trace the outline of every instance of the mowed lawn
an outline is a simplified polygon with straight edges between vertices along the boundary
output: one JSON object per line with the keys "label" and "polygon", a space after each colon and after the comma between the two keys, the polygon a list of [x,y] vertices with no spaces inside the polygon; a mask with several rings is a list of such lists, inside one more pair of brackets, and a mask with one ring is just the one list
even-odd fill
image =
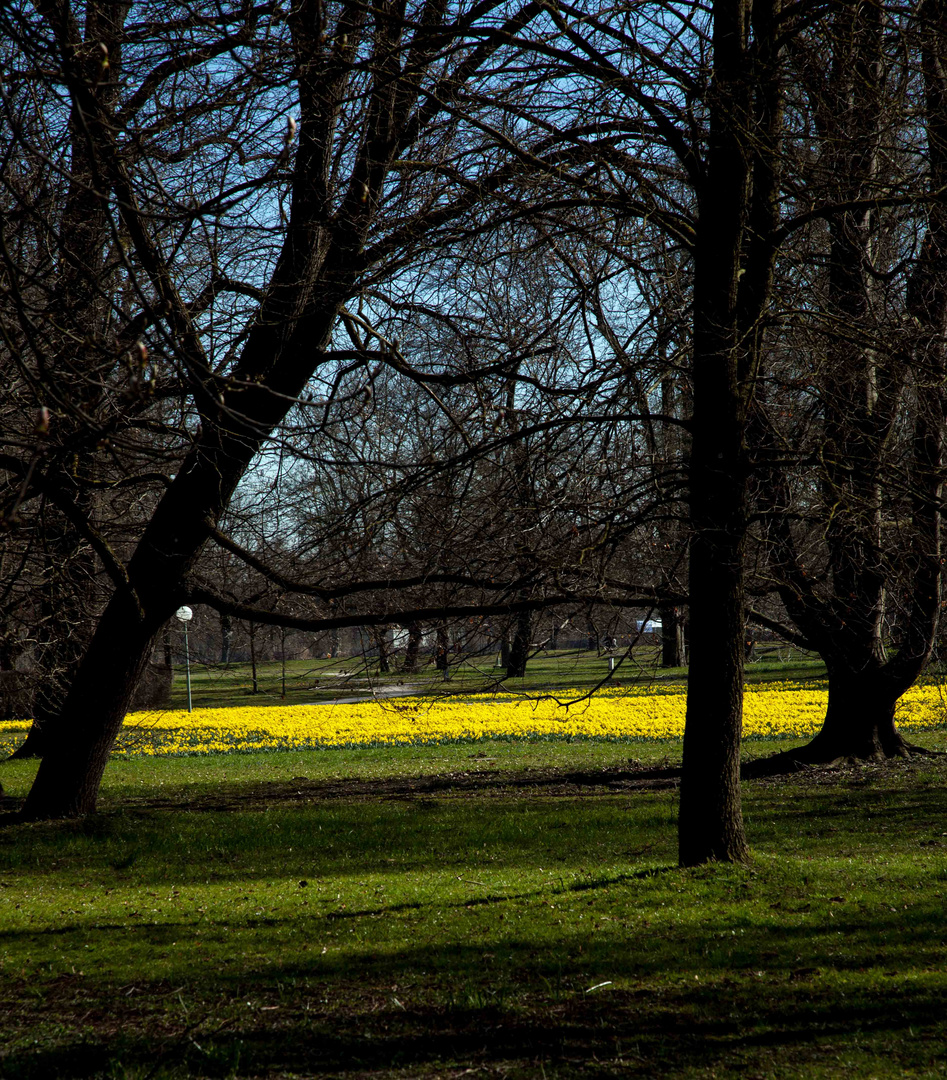
{"label": "mowed lawn", "polygon": [[[639,770],[679,758],[680,743],[513,742],[118,760],[109,767],[100,815],[82,822],[5,826],[0,837],[0,1077],[206,1077],[935,1076],[947,1073],[947,765],[939,757],[744,784],[745,813],[754,854],[752,865],[681,871],[675,867],[676,786]],[[35,765],[7,762],[0,770],[10,809],[26,791]],[[751,756],[787,746],[762,741],[745,746]],[[917,736],[931,747],[943,747],[943,731]]]}

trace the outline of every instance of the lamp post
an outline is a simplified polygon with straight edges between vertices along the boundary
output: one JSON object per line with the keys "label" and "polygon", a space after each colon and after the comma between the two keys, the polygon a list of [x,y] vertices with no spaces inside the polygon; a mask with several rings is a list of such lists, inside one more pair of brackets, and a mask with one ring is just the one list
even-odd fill
{"label": "lamp post", "polygon": [[189,713],[192,712],[192,697],[189,661],[188,630],[188,623],[193,617],[193,612],[191,608],[187,606],[181,606],[175,613],[178,620],[183,623],[184,635],[185,657],[187,692],[187,708]]}

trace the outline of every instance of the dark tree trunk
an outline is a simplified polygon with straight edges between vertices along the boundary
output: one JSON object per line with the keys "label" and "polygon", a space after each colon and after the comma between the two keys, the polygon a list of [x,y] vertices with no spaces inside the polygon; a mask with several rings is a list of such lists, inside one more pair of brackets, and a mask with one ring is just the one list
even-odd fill
{"label": "dark tree trunk", "polygon": [[[57,326],[62,329],[62,343],[51,363],[52,381],[61,396],[70,399],[81,417],[95,417],[104,394],[101,373],[90,379],[90,370],[104,371],[115,359],[110,357],[108,287],[104,274],[106,254],[115,239],[100,186],[98,166],[89,137],[90,118],[73,103],[69,118],[69,187],[59,230],[58,280],[54,291]],[[13,757],[36,758],[43,755],[48,744],[48,731],[61,710],[95,628],[95,562],[90,548],[71,521],[47,505],[42,515],[47,571],[39,590],[42,621],[38,634],[31,731]],[[91,92],[104,114],[109,114],[117,101],[119,80],[99,78],[103,49],[113,74],[120,72],[125,20],[130,1],[87,3],[81,42],[76,41],[73,61],[89,80]],[[95,475],[94,451],[72,449],[60,479],[77,508],[91,519],[92,501],[85,484]],[[82,423],[63,409],[49,433],[56,441],[82,446]]]}
{"label": "dark tree trunk", "polygon": [[499,658],[498,666],[504,669],[509,669],[511,650],[511,641],[507,632],[504,633],[500,641]]}
{"label": "dark tree trunk", "polygon": [[587,650],[598,653],[600,649],[600,641],[597,628],[593,620],[590,617],[587,621]]}
{"label": "dark tree trunk", "polygon": [[749,459],[745,438],[762,348],[760,322],[772,295],[782,94],[776,45],[776,10],[773,3],[720,0],[713,4],[713,84],[709,99],[709,141],[699,192],[699,218],[694,252],[692,444],[689,465],[691,536],[689,576],[690,657],[679,815],[679,861],[684,867],[710,861],[745,861],[748,854],[741,809],[740,768],[744,658],[744,556],[748,518]]}
{"label": "dark tree trunk", "polygon": [[95,810],[99,785],[112,748],[165,615],[151,620],[143,619],[140,610],[127,593],[116,593],[103,615],[89,650],[75,678],[60,719],[56,724],[22,812],[25,819],[80,816]]}
{"label": "dark tree trunk", "polygon": [[285,700],[287,692],[286,671],[286,663],[287,659],[286,652],[285,628],[280,627],[280,649],[281,671],[281,697]]}
{"label": "dark tree trunk", "polygon": [[680,611],[677,607],[670,606],[660,611],[662,623],[661,644],[661,664],[662,668],[685,667],[684,632],[684,626]]}
{"label": "dark tree trunk", "polygon": [[846,757],[874,760],[906,754],[908,745],[895,726],[895,709],[902,690],[891,687],[882,672],[877,671],[829,671],[829,695],[826,716],[821,730],[807,746],[791,752],[793,757],[806,763],[823,763]]}
{"label": "dark tree trunk", "polygon": [[13,751],[9,760],[25,760],[43,758],[46,746],[46,740],[43,727],[38,724],[34,719],[23,743]]}
{"label": "dark tree trunk", "polygon": [[419,623],[411,623],[408,627],[408,636],[403,669],[406,674],[415,674],[418,669],[419,657],[422,640],[422,631]]}
{"label": "dark tree trunk", "polygon": [[712,117],[708,169],[713,181],[702,193],[695,265],[692,445],[689,466],[691,540],[689,558],[689,616],[691,645],[679,812],[679,861],[683,867],[711,861],[743,861],[749,856],[742,819],[740,784],[740,742],[742,730],[744,597],[747,465],[744,447],[745,407],[741,397],[738,333],[739,274],[747,217],[750,179],[747,155],[739,140],[748,128],[748,108],[738,72],[746,63],[747,9],[741,0],[719,0],[714,5],[714,71],[717,114]]}
{"label": "dark tree trunk", "polygon": [[531,639],[532,629],[532,617],[530,612],[522,612],[517,616],[514,626],[513,637],[505,665],[507,678],[521,678],[525,677]]}
{"label": "dark tree trunk", "polygon": [[449,668],[449,641],[447,628],[445,624],[439,623],[436,628],[435,637],[435,665],[436,669],[443,672],[447,672]]}
{"label": "dark tree trunk", "polygon": [[219,663],[227,666],[230,662],[234,630],[232,617],[226,614],[220,614],[221,647]]}
{"label": "dark tree trunk", "polygon": [[378,653],[379,671],[380,674],[389,674],[391,669],[389,650],[389,631],[387,627],[378,627],[371,630],[373,640]]}
{"label": "dark tree trunk", "polygon": [[[721,411],[713,410],[701,417],[696,408],[693,429],[695,457],[691,465],[693,537],[690,552],[689,608],[691,644],[679,819],[679,860],[685,866],[711,861],[744,861],[748,856],[742,817],[740,789],[740,756],[744,670],[744,620],[745,474],[735,425],[720,423]],[[714,463],[716,468],[701,467],[700,461]],[[695,384],[695,403],[700,398]]]}
{"label": "dark tree trunk", "polygon": [[[822,375],[826,397],[823,496],[833,524],[825,533],[830,575],[828,593],[817,593],[803,563],[790,522],[793,509],[788,481],[782,473],[771,474],[763,502],[771,516],[771,559],[781,596],[792,621],[825,661],[829,675],[829,702],[823,728],[808,745],[781,757],[813,764],[849,757],[870,759],[903,755],[912,749],[895,727],[896,702],[924,670],[938,632],[942,580],[941,510],[944,472],[945,382],[944,340],[947,329],[947,80],[943,67],[947,30],[944,0],[929,0],[920,21],[931,195],[927,205],[927,231],[906,287],[908,337],[882,361],[871,349],[854,350],[849,340],[840,341]],[[842,89],[822,112],[838,202],[856,201],[875,188],[878,150],[885,126],[875,74],[882,68],[884,30],[878,8],[841,7],[836,24],[835,86]],[[838,324],[871,327],[876,275],[872,262],[872,218],[866,210],[837,216],[831,222],[830,295]],[[888,577],[881,512],[890,432],[903,422],[903,386],[914,371],[909,497],[894,507],[899,519],[898,588],[904,599],[899,649],[888,659],[883,646],[882,621]]]}
{"label": "dark tree trunk", "polygon": [[256,630],[256,624],[252,622],[249,625],[249,640],[250,652],[251,674],[251,692],[254,696],[259,692],[257,672]]}

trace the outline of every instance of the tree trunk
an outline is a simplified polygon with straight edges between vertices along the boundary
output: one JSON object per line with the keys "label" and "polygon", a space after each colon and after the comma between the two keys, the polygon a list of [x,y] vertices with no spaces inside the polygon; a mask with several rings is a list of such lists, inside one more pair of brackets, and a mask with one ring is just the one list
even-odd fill
{"label": "tree trunk", "polygon": [[79,816],[95,810],[99,785],[113,745],[165,617],[145,620],[126,591],[113,597],[101,619],[91,645],[74,680],[59,720],[49,735],[48,746],[21,815],[27,820]]}
{"label": "tree trunk", "polygon": [[439,623],[436,628],[435,641],[435,666],[437,670],[445,672],[449,669],[449,643],[447,627],[444,623]]}
{"label": "tree trunk", "polygon": [[250,660],[251,666],[251,692],[254,696],[259,692],[257,672],[256,631],[256,625],[252,621],[249,625]]}
{"label": "tree trunk", "polygon": [[35,718],[23,743],[11,753],[9,760],[26,760],[42,758],[47,744],[43,727],[36,723]]}
{"label": "tree trunk", "polygon": [[829,671],[829,696],[825,720],[819,733],[804,747],[790,752],[794,758],[808,764],[825,763],[848,757],[871,760],[904,755],[909,747],[895,726],[895,709],[902,690],[893,688],[880,672]]}
{"label": "tree trunk", "polygon": [[[50,364],[53,384],[83,417],[95,417],[106,386],[99,365],[115,363],[109,356],[113,343],[105,264],[115,236],[100,185],[99,167],[90,138],[90,118],[73,101],[69,116],[69,186],[59,230],[58,276],[54,297],[56,319],[62,342]],[[31,729],[25,742],[12,756],[19,758],[41,758],[48,745],[48,731],[61,711],[95,627],[95,561],[87,542],[78,534],[75,525],[50,506],[42,514],[42,539],[49,565],[39,590],[43,621],[38,633]],[[89,90],[105,115],[110,115],[117,101],[125,20],[131,4],[126,0],[115,3],[86,3],[82,40],[74,43],[72,61],[89,81]],[[91,495],[81,482],[90,482],[95,475],[95,454],[82,444],[80,422],[63,410],[57,417],[53,430],[56,442],[75,443],[61,480],[78,507],[91,519],[93,510]],[[113,78],[102,80],[96,73],[101,71],[102,49],[108,57]],[[86,364],[98,373],[91,379]]]}
{"label": "tree trunk", "polygon": [[[945,334],[947,326],[947,83],[943,65],[947,32],[947,7],[942,0],[928,0],[921,26],[930,195],[926,205],[927,230],[907,282],[905,327],[911,327],[882,363],[872,350],[854,351],[850,340],[840,340],[821,374],[827,388],[826,433],[818,452],[831,464],[824,466],[823,505],[833,524],[824,532],[831,571],[829,595],[815,589],[800,553],[791,524],[791,492],[786,476],[775,471],[767,480],[763,502],[771,516],[771,564],[786,610],[801,632],[824,659],[829,673],[829,702],[823,728],[807,746],[777,756],[816,765],[845,757],[872,759],[904,755],[912,749],[894,726],[896,702],[924,670],[937,636],[942,584],[941,510],[943,499],[945,407]],[[824,135],[840,202],[854,202],[876,188],[876,162],[887,121],[879,109],[877,72],[883,68],[884,26],[877,8],[839,8],[835,68],[842,89],[823,111],[829,128]],[[836,216],[831,223],[831,295],[837,323],[871,330],[877,274],[873,262],[873,217],[866,212]],[[908,497],[899,505],[887,489],[898,523],[898,578],[891,580],[880,507],[890,469],[888,433],[905,423],[903,385],[913,382]],[[903,619],[898,650],[887,659],[881,638],[885,593],[893,584],[901,595]]]}
{"label": "tree trunk", "polygon": [[281,696],[284,700],[287,694],[286,673],[286,655],[285,628],[280,627],[280,649],[281,671]]}
{"label": "tree trunk", "polygon": [[679,815],[679,859],[682,867],[710,861],[745,861],[748,855],[741,810],[740,769],[744,659],[744,557],[748,515],[749,458],[746,445],[747,417],[752,404],[762,347],[760,323],[772,295],[782,94],[777,47],[777,3],[718,0],[713,5],[713,84],[709,100],[709,139],[702,181],[698,188],[699,214],[694,253],[692,438],[688,477],[692,534],[689,573],[690,659]]}
{"label": "tree trunk", "polygon": [[[707,413],[702,423],[695,408],[692,514],[695,531],[690,550],[690,626],[691,644],[679,818],[679,861],[684,867],[710,861],[745,861],[748,855],[742,817],[740,786],[740,762],[744,669],[744,592],[745,482],[736,446],[722,446],[727,434],[718,413]],[[724,463],[711,470],[699,462]]]}
{"label": "tree trunk", "polygon": [[[404,170],[399,159],[429,145],[453,111],[462,83],[478,75],[507,32],[491,44],[481,34],[479,13],[455,24],[443,5],[425,5],[416,24],[395,9],[344,4],[333,10],[334,29],[324,4],[301,2],[286,9],[284,38],[299,117],[298,140],[291,146],[293,120],[279,164],[289,207],[269,280],[259,283],[260,299],[235,340],[240,354],[223,366],[205,349],[205,308],[190,302],[190,287],[156,227],[152,206],[141,207],[142,190],[120,145],[126,131],[100,99],[97,87],[109,87],[97,34],[88,38],[91,79],[74,47],[74,14],[69,6],[42,0],[36,5],[63,61],[55,83],[64,87],[95,166],[89,192],[121,221],[109,220],[109,237],[122,233],[122,272],[142,275],[121,287],[145,300],[144,327],[161,320],[153,332],[186,378],[188,433],[173,475],[136,541],[131,559],[109,561],[113,593],[80,664],[26,803],[31,818],[66,816],[92,810],[104,766],[158,629],[195,588],[189,579],[243,475],[321,365],[335,364],[328,351],[337,318],[366,273],[400,272],[406,252],[418,250],[423,236],[474,204],[468,183],[431,205],[405,181],[403,207],[394,193]],[[87,286],[112,312],[119,309],[91,267]],[[438,664],[447,667],[446,626],[439,629]],[[534,15],[529,5],[507,28],[514,34]],[[358,116],[345,111],[355,93]],[[462,58],[444,60],[456,47]],[[91,385],[104,385],[98,371]]]}
{"label": "tree trunk", "polygon": [[228,665],[230,661],[233,637],[233,622],[231,616],[221,613],[220,618],[221,648],[219,661],[221,665]]}
{"label": "tree trunk", "polygon": [[667,607],[660,611],[662,623],[661,646],[661,668],[685,667],[684,633],[684,627],[680,612],[677,607]]}
{"label": "tree trunk", "polygon": [[519,613],[516,619],[513,637],[505,665],[507,678],[521,678],[525,677],[532,632],[532,616],[528,611]]}
{"label": "tree trunk", "polygon": [[391,669],[389,651],[389,629],[386,627],[377,627],[372,629],[371,634],[378,653],[379,671],[380,674],[389,674]]}
{"label": "tree trunk", "polygon": [[408,627],[408,637],[403,668],[404,672],[408,674],[415,674],[418,669],[419,656],[422,639],[422,631],[419,623],[411,623]]}
{"label": "tree trunk", "polygon": [[598,653],[600,649],[600,644],[598,631],[593,619],[587,618],[587,650]]}

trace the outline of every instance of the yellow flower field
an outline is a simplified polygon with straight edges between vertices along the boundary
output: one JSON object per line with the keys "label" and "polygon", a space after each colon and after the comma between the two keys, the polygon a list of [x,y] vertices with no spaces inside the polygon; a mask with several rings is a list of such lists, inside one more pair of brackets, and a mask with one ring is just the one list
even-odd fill
{"label": "yellow flower field", "polygon": [[[371,745],[420,744],[488,738],[677,739],[683,735],[686,698],[683,687],[661,687],[646,691],[611,690],[565,707],[554,700],[504,700],[485,695],[462,699],[401,698],[355,704],[243,707],[129,714],[115,751],[116,755],[161,755]],[[828,695],[824,685],[772,684],[746,687],[744,736],[774,738],[809,737],[820,728]],[[947,710],[942,692],[938,686],[916,686],[900,701],[898,724],[910,730],[944,728]],[[5,743],[18,741],[27,728],[23,722],[0,722],[0,738]],[[578,697],[578,692],[558,691],[558,702]]]}

